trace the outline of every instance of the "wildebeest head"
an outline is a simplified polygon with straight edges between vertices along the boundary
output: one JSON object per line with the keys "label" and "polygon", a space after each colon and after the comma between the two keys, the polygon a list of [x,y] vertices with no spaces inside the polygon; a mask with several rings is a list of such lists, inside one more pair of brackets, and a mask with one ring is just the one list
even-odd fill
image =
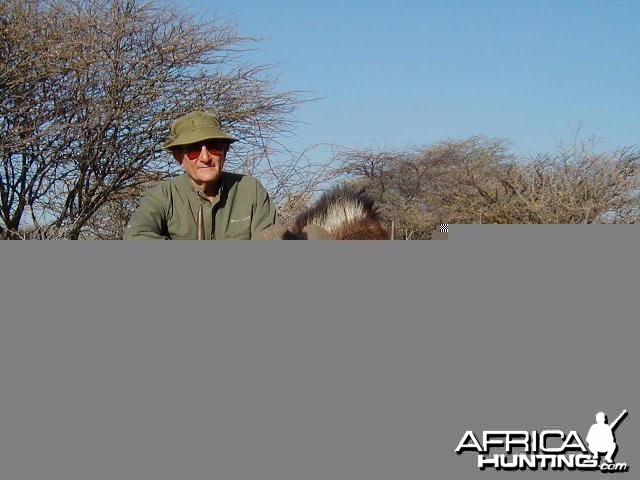
{"label": "wildebeest head", "polygon": [[380,240],[389,239],[389,231],[382,225],[380,216],[373,200],[362,190],[357,190],[348,186],[338,186],[328,191],[312,206],[298,215],[290,228],[282,226],[273,226],[258,235],[261,239],[291,239],[295,240],[318,239],[353,240]]}

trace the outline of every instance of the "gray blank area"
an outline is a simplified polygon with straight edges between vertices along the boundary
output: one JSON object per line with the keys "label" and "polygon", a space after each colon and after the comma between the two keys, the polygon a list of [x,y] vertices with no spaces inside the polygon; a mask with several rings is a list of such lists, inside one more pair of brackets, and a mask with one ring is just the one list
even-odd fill
{"label": "gray blank area", "polygon": [[552,426],[586,435],[597,411],[606,411],[612,420],[625,407],[630,414],[615,432],[619,448],[616,460],[630,463],[632,477],[640,443],[634,417],[638,409],[638,327],[639,228],[632,226],[450,226],[447,242],[182,242],[5,242],[0,245],[0,478],[9,480],[174,479],[335,479],[516,478],[601,477],[599,472],[574,473],[477,471],[473,454],[455,455],[454,449],[466,430],[539,429]]}

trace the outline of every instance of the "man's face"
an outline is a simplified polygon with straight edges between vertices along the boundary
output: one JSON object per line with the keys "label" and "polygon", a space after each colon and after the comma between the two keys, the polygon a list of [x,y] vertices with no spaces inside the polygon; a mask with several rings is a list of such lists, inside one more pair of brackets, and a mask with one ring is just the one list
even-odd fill
{"label": "man's face", "polygon": [[203,142],[177,147],[174,151],[174,156],[187,174],[196,185],[200,185],[207,186],[215,184],[221,176],[226,156],[229,146],[229,142],[218,140],[208,140]]}

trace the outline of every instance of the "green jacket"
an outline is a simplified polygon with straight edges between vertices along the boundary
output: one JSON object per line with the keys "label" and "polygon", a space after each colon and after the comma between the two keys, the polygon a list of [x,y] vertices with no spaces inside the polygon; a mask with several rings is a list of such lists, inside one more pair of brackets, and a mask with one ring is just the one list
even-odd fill
{"label": "green jacket", "polygon": [[202,204],[204,215],[205,239],[251,239],[260,231],[276,223],[276,210],[264,187],[253,177],[238,174],[223,172],[221,178],[221,188],[217,200],[213,204],[200,194],[186,174],[161,183],[148,191],[143,195],[125,230],[124,239],[176,239],[196,240],[198,210]]}

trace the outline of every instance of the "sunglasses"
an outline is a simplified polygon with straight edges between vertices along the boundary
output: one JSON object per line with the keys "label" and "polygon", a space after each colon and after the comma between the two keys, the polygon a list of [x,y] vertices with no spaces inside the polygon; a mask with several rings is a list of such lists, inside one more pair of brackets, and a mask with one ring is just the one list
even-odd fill
{"label": "sunglasses", "polygon": [[199,143],[186,145],[181,147],[182,150],[187,156],[190,160],[194,160],[199,159],[203,145],[210,154],[220,155],[224,153],[228,150],[229,144],[228,142],[211,140]]}

